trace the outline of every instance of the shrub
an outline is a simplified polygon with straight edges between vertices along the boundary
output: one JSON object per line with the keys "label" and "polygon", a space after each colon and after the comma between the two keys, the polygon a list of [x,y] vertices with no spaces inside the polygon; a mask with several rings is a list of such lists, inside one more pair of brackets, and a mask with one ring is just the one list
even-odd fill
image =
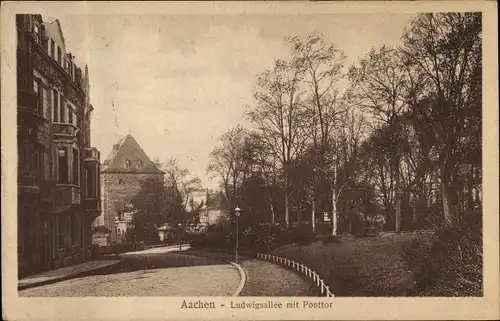
{"label": "shrub", "polygon": [[295,243],[300,246],[311,244],[316,238],[314,233],[309,225],[303,225],[301,224],[292,229],[292,241]]}
{"label": "shrub", "polygon": [[416,280],[416,285],[412,292],[418,295],[441,296],[481,296],[483,287],[482,270],[483,265],[482,258],[482,221],[480,215],[471,215],[459,228],[442,228],[437,230],[427,242],[413,241],[401,254],[412,269]]}
{"label": "shrub", "polygon": [[279,226],[275,225],[265,224],[260,225],[256,225],[250,226],[244,230],[240,237],[241,237],[241,247],[249,250],[256,251],[268,251],[276,248],[284,244],[287,240],[286,234]]}
{"label": "shrub", "polygon": [[324,244],[336,243],[340,243],[340,238],[339,236],[327,235],[318,235],[317,239],[318,239]]}

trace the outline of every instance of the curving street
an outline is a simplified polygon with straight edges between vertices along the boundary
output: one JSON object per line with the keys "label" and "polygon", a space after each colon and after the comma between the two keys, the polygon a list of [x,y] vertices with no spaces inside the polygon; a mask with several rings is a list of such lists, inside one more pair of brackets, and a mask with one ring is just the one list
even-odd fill
{"label": "curving street", "polygon": [[236,268],[229,264],[216,259],[182,254],[162,253],[158,250],[150,250],[145,253],[129,254],[122,256],[123,260],[117,264],[98,271],[88,276],[37,287],[20,291],[19,296],[61,296],[65,297],[96,296],[118,297],[123,296],[231,296],[236,290],[240,281],[240,276]]}
{"label": "curving street", "polygon": [[[136,252],[121,254],[122,262],[90,273],[86,276],[19,291],[19,295],[23,297],[51,297],[55,296],[64,297],[93,296],[117,297],[124,296],[231,296],[235,294],[242,279],[237,269],[227,261],[232,260],[231,255],[224,255],[201,251],[193,251],[178,253],[170,252],[174,249],[159,248]],[[317,295],[310,283],[301,276],[281,266],[255,259],[242,257],[239,263],[245,273],[246,281],[239,296],[313,296]]]}

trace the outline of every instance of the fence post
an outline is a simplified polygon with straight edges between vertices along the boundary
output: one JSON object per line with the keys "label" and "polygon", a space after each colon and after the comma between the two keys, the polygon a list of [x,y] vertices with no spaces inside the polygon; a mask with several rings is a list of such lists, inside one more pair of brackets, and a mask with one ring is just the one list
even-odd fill
{"label": "fence post", "polygon": [[322,279],[320,283],[321,285],[321,293],[323,296],[324,292],[324,283]]}

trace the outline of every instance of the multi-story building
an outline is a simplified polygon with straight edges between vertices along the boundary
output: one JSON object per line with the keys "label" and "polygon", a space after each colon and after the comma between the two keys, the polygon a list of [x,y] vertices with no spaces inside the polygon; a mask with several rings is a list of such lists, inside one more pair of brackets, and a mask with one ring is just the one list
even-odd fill
{"label": "multi-story building", "polygon": [[20,277],[37,272],[80,262],[90,258],[91,234],[91,224],[100,213],[100,153],[91,146],[90,135],[90,121],[93,108],[90,102],[90,91],[88,70],[86,66],[84,73],[75,63],[73,55],[66,50],[65,40],[59,21],[44,21],[41,15],[24,14],[16,16],[17,34],[17,46],[18,184],[18,261]]}
{"label": "multi-story building", "polygon": [[107,230],[111,231],[110,238],[111,243],[119,242],[123,239],[127,226],[132,218],[126,214],[134,212],[130,204],[132,199],[140,190],[142,181],[153,178],[158,179],[163,185],[164,181],[164,172],[157,167],[150,159],[132,135],[128,134],[120,139],[113,147],[112,151],[103,163],[101,174],[101,193],[103,213],[94,221],[94,227],[100,227],[104,226]]}

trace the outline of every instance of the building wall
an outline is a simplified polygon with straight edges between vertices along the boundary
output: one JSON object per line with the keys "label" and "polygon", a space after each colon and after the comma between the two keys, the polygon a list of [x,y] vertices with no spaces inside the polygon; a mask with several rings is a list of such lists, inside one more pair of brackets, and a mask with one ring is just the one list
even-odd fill
{"label": "building wall", "polygon": [[123,211],[127,204],[130,204],[132,198],[140,191],[141,185],[141,181],[156,177],[163,182],[163,174],[135,173],[109,173],[103,172],[101,176],[102,204],[102,215],[94,222],[94,226],[103,225],[112,231],[113,231],[111,239],[112,241],[116,241],[116,229],[114,225],[115,219],[119,213],[119,211]]}
{"label": "building wall", "polygon": [[[91,221],[99,211],[98,207],[89,207],[84,203],[85,199],[81,192],[88,185],[82,174],[84,164],[83,149],[89,148],[89,142],[82,139],[75,129],[88,130],[91,122],[83,121],[83,116],[90,106],[85,96],[88,91],[81,81],[81,70],[74,65],[71,54],[66,55],[64,40],[59,22],[55,21],[51,23],[44,22],[40,15],[16,15],[18,38],[17,64],[18,114],[18,196],[18,247],[19,277],[79,262],[89,258]],[[58,175],[61,165],[57,161],[57,146],[68,145],[67,174],[70,182],[60,182]],[[53,39],[55,48],[62,47],[60,63],[52,55],[50,44]],[[98,187],[99,155],[93,161],[96,186]],[[57,125],[54,117],[56,106],[58,114],[63,108],[66,118],[62,121],[58,120]],[[56,126],[73,129],[67,135],[54,132]],[[71,149],[79,150],[73,163]],[[71,62],[71,68],[65,69],[63,64],[67,62]],[[59,103],[64,100],[65,105],[55,105],[55,97]],[[73,173],[78,181],[71,180]],[[33,26],[38,26],[38,35]],[[69,118],[71,110],[73,119]]]}

